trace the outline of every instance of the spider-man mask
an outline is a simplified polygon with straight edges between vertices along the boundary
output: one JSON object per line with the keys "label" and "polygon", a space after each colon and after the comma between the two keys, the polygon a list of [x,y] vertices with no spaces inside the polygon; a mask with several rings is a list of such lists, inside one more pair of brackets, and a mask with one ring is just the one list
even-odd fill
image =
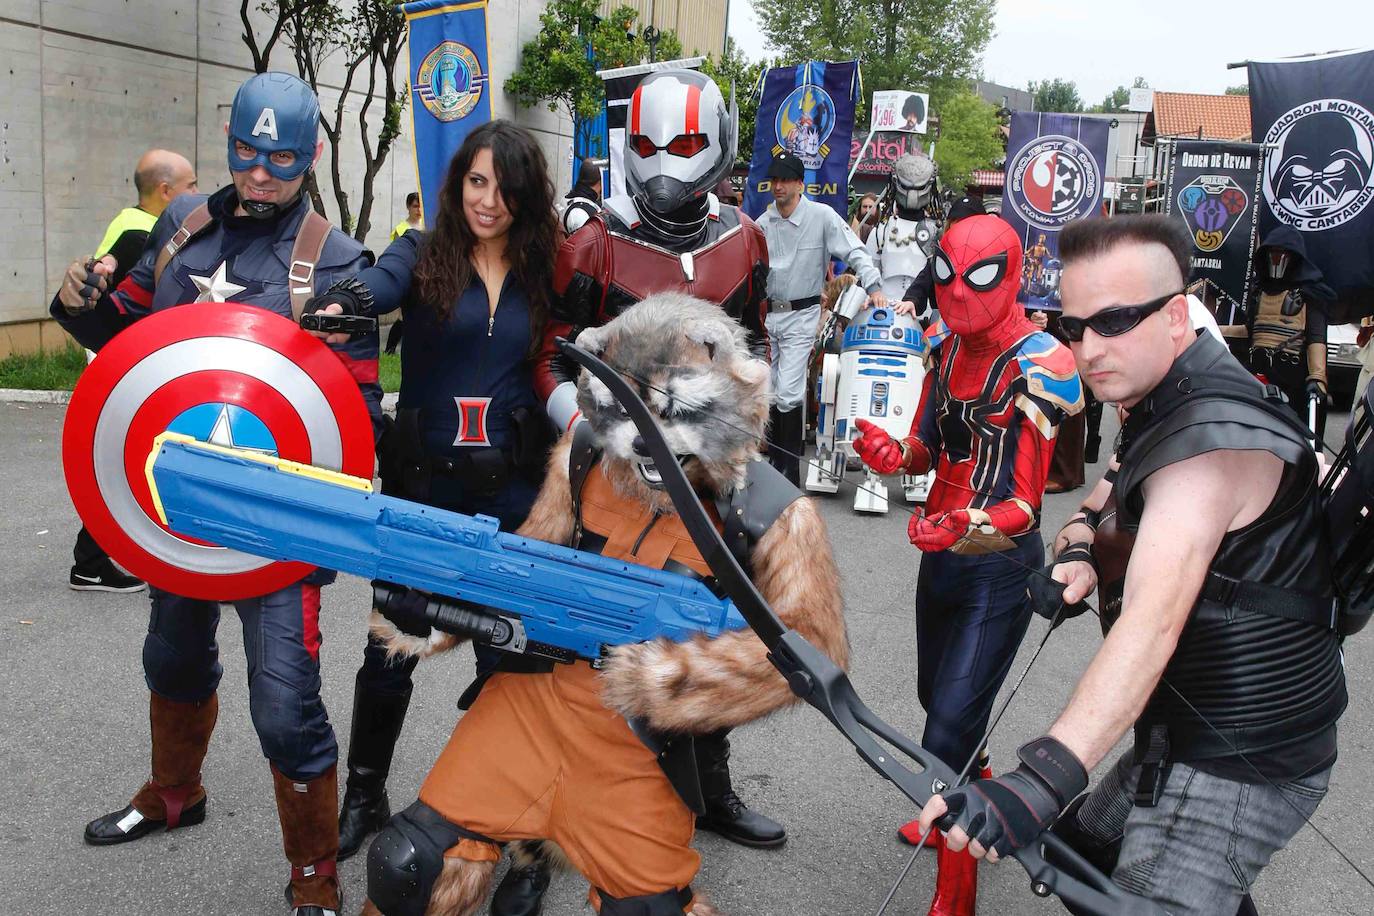
{"label": "spider-man mask", "polygon": [[942,236],[935,249],[932,268],[935,285],[935,295],[941,318],[953,333],[966,337],[978,335],[1007,321],[1019,313],[1016,301],[1022,263],[1022,247],[1018,235],[1007,222],[994,215],[976,215],[958,221]]}

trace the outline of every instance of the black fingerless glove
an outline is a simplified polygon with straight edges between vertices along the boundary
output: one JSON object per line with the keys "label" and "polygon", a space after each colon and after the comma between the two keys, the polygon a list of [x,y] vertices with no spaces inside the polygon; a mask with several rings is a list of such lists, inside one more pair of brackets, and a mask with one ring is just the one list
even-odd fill
{"label": "black fingerless glove", "polygon": [[[1079,616],[1088,610],[1088,606],[1083,599],[1066,606],[1062,600],[1066,585],[1052,579],[1052,572],[1056,564],[1050,564],[1035,572],[1029,573],[1027,590],[1034,612],[1047,619],[1054,621],[1057,615],[1059,623]],[[1081,545],[1075,544],[1066,549],[1060,556],[1057,562],[1066,562],[1085,559],[1091,563],[1091,553],[1084,557],[1073,554],[1076,548],[1081,549]]]}
{"label": "black fingerless glove", "polygon": [[1044,736],[1022,746],[1017,753],[1021,763],[1015,770],[990,780],[977,780],[944,795],[949,811],[935,822],[945,832],[957,825],[985,848],[1005,856],[1029,845],[1054,822],[1063,811],[1087,786],[1087,772],[1073,752],[1055,738]]}
{"label": "black fingerless glove", "polygon": [[342,308],[342,314],[347,315],[372,316],[374,307],[373,297],[368,287],[354,276],[335,282],[324,294],[308,299],[303,309],[303,314],[312,314],[321,310],[331,304],[339,304]]}

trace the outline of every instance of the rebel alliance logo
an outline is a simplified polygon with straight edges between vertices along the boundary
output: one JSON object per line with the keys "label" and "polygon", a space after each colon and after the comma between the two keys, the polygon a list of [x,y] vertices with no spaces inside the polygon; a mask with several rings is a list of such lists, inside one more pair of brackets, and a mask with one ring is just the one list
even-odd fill
{"label": "rebel alliance logo", "polygon": [[1264,138],[1270,150],[1264,166],[1263,192],[1270,209],[1279,220],[1301,231],[1318,231],[1339,226],[1360,214],[1374,197],[1374,115],[1360,105],[1343,99],[1322,99],[1300,104],[1277,119]]}
{"label": "rebel alliance logo", "polygon": [[1029,224],[1040,228],[1056,230],[1074,220],[1091,214],[1097,206],[1101,194],[1102,180],[1097,163],[1086,147],[1072,138],[1061,135],[1049,135],[1037,138],[1022,148],[1013,159],[1009,174],[1011,181],[1011,205],[1018,215]]}
{"label": "rebel alliance logo", "polygon": [[439,121],[448,122],[459,120],[471,113],[479,104],[488,76],[482,72],[480,63],[472,50],[459,42],[444,41],[431,50],[424,58],[419,68],[414,91],[423,107]]}

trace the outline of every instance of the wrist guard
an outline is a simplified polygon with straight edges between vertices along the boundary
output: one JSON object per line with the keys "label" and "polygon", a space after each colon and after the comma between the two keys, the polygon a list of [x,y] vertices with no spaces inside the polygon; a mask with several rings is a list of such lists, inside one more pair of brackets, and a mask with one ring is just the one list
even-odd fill
{"label": "wrist guard", "polygon": [[978,780],[945,795],[949,811],[935,823],[946,832],[957,825],[987,849],[994,849],[1001,855],[1008,855],[1033,843],[1087,786],[1087,772],[1071,750],[1053,737],[1044,736],[1022,746],[1017,753],[1021,763],[1014,771],[990,780]]}
{"label": "wrist guard", "polygon": [[312,314],[331,304],[339,304],[343,310],[342,314],[356,316],[372,316],[374,308],[374,301],[370,289],[354,276],[336,282],[322,295],[309,299],[303,308],[303,314]]}

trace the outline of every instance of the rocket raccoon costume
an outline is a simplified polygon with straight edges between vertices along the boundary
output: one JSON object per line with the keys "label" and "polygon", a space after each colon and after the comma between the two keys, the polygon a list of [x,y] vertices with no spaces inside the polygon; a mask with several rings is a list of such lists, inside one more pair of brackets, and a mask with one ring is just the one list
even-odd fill
{"label": "rocket raccoon costume", "polygon": [[[544,343],[535,365],[535,388],[557,430],[570,429],[580,416],[576,401],[577,366],[556,355],[555,338],[573,338],[582,328],[602,326],[647,295],[669,291],[685,293],[719,305],[746,329],[751,351],[766,352],[768,251],[761,229],[738,208],[720,203],[712,191],[734,163],[737,137],[737,110],[727,104],[715,82],[695,70],[667,70],[648,75],[632,95],[627,121],[626,178],[628,194],[614,196],[561,246],[555,267],[554,301]],[[787,835],[779,824],[744,805],[730,786],[728,737],[723,733],[697,741],[709,808],[699,825],[748,846],[769,847],[783,845]],[[512,870],[497,890],[492,916],[521,916],[536,913],[548,872],[535,867]]]}
{"label": "rocket raccoon costume", "polygon": [[[766,661],[766,650],[752,630],[675,643],[663,639],[611,649],[599,671],[586,662],[499,670],[486,680],[421,789],[419,801],[393,819],[369,849],[367,914],[410,916],[468,913],[483,899],[504,842],[548,838],[593,885],[593,900],[603,914],[713,914],[690,890],[701,858],[690,846],[700,794],[691,736],[742,725],[795,701],[785,681]],[[843,666],[848,659],[837,576],[824,527],[813,506],[758,457],[757,444],[767,417],[767,366],[747,355],[743,330],[716,307],[689,297],[666,294],[648,299],[601,329],[585,330],[577,342],[665,393],[659,419],[699,491],[709,500],[726,538],[749,562],[752,578],[780,614]],[[564,437],[550,461],[548,478],[521,534],[711,580],[709,571],[636,443],[633,425],[600,383],[583,377],[577,399],[589,420]],[[394,651],[423,655],[455,643],[447,634],[418,638],[374,620]],[[735,418],[729,425],[712,421],[724,414]]]}

